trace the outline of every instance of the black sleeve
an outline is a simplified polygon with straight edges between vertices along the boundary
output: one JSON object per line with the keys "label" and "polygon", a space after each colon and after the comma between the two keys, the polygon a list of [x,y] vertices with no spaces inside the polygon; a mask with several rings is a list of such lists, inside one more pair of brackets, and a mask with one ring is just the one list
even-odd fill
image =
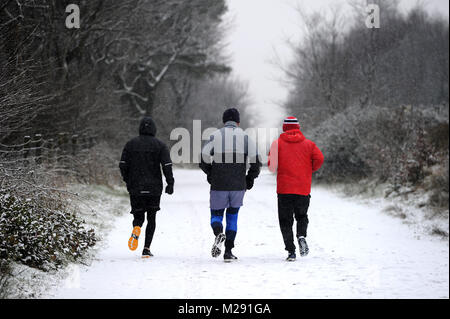
{"label": "black sleeve", "polygon": [[250,162],[250,167],[247,174],[248,177],[254,180],[254,179],[258,177],[260,173],[260,169],[262,165],[259,156],[256,156],[254,161]]}
{"label": "black sleeve", "polygon": [[247,144],[246,152],[248,155],[248,160],[250,164],[250,167],[247,173],[247,178],[254,180],[255,179],[259,176],[262,163],[259,155],[258,152],[257,144],[248,136],[246,136],[247,140],[246,146]]}
{"label": "black sleeve", "polygon": [[166,181],[168,185],[174,185],[174,179],[172,169],[172,162],[171,160],[169,151],[166,145],[162,143],[161,147],[160,158],[160,163],[162,167],[163,173],[165,177]]}
{"label": "black sleeve", "polygon": [[209,175],[211,173],[212,167],[211,163],[206,163],[203,159],[202,157],[200,160],[199,166],[206,175]]}
{"label": "black sleeve", "polygon": [[123,180],[127,185],[129,181],[130,156],[129,145],[127,142],[122,152],[121,159],[119,165],[120,170]]}
{"label": "black sleeve", "polygon": [[[214,149],[213,148],[212,137],[209,142],[204,146],[200,155],[200,161],[199,166],[206,175],[209,176],[211,172],[212,169],[212,165],[210,161],[210,157],[215,154],[214,153]],[[205,157],[206,159],[208,162],[205,161]]]}

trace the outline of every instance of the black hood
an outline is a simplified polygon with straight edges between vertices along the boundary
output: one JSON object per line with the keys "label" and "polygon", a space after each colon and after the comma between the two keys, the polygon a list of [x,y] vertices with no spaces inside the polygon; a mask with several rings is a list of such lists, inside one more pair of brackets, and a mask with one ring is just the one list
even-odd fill
{"label": "black hood", "polygon": [[139,129],[139,134],[142,135],[146,135],[155,136],[157,131],[156,126],[152,118],[148,117],[144,117],[141,121]]}

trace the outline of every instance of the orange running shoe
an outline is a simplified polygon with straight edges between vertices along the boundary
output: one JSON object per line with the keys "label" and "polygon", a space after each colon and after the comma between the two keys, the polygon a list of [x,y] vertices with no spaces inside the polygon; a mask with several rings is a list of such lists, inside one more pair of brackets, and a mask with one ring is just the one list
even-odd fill
{"label": "orange running shoe", "polygon": [[141,231],[141,227],[137,226],[136,225],[133,229],[131,236],[128,242],[128,246],[130,250],[135,251],[138,247],[138,241]]}

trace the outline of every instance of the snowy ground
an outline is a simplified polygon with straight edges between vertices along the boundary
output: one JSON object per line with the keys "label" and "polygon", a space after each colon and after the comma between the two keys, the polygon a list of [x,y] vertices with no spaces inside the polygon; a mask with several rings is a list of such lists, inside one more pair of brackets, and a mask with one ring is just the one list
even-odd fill
{"label": "snowy ground", "polygon": [[310,255],[293,263],[284,262],[286,255],[278,225],[274,177],[265,171],[255,183],[255,188],[247,193],[244,204],[239,216],[239,228],[234,253],[240,258],[237,263],[225,264],[221,258],[213,259],[210,254],[213,237],[209,224],[209,211],[208,202],[209,188],[205,178],[200,171],[175,170],[175,194],[171,197],[164,195],[162,199],[162,209],[157,218],[157,227],[152,248],[155,257],[147,260],[141,259],[142,242],[136,252],[128,251],[127,243],[131,230],[131,216],[126,198],[111,198],[116,210],[122,210],[124,214],[117,216],[112,213],[113,223],[94,261],[88,266],[71,266],[69,276],[55,284],[43,297],[48,298],[401,298],[449,298],[449,249],[448,240],[417,234],[415,230],[398,219],[381,212],[381,208],[345,198],[323,188],[313,188],[309,217],[310,221],[308,241],[310,248]]}

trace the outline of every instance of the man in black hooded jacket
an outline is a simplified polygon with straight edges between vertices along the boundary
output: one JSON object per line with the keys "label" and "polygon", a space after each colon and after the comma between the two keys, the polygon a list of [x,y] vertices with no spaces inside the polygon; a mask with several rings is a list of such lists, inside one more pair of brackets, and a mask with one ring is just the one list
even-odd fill
{"label": "man in black hooded jacket", "polygon": [[130,250],[136,250],[138,246],[138,240],[145,217],[147,211],[147,224],[145,236],[145,244],[142,257],[147,258],[154,255],[150,252],[150,247],[153,237],[156,225],[155,219],[156,212],[160,210],[160,199],[163,188],[163,184],[161,172],[161,166],[167,183],[165,191],[169,195],[173,194],[174,182],[172,170],[172,164],[168,148],[165,144],[155,137],[156,133],[156,126],[153,120],[149,117],[144,117],[141,122],[139,129],[139,136],[132,139],[126,144],[123,150],[119,167],[124,181],[130,194],[131,212],[134,216],[133,225],[133,231],[128,243]]}

